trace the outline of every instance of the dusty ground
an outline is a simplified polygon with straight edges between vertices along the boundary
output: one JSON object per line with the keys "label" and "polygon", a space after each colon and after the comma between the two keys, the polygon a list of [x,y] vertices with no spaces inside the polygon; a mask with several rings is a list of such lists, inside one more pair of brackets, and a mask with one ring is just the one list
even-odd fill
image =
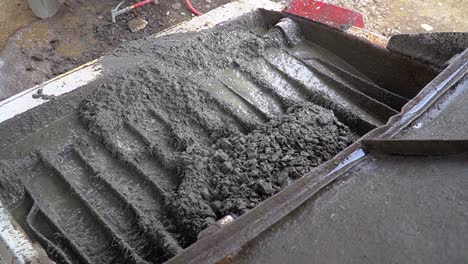
{"label": "dusty ground", "polygon": [[17,30],[31,23],[36,20],[36,18],[27,5],[26,1],[0,1],[0,48],[3,48],[6,42],[11,35]]}
{"label": "dusty ground", "polygon": [[[0,100],[94,59],[109,51],[122,42],[147,36],[192,17],[181,0],[161,1],[156,4],[150,4],[134,12],[119,17],[116,24],[110,23],[110,9],[118,4],[120,0],[96,1],[87,0],[65,1],[56,16],[46,20],[37,20],[27,6],[26,0],[0,1],[0,49],[3,49],[0,55]],[[438,31],[468,31],[468,1],[450,0],[430,0],[426,1],[412,0],[325,0],[332,3],[362,12],[365,16],[367,28],[385,35],[413,32]],[[193,0],[193,4],[203,13],[232,0]],[[137,16],[148,21],[147,28],[132,34],[128,28],[128,22]]]}
{"label": "dusty ground", "polygon": [[[118,17],[117,23],[111,23],[110,10],[118,4],[121,0],[98,1],[84,0],[66,1],[55,16],[46,20],[35,19],[32,13],[28,8],[25,0],[14,0],[2,5],[4,14],[0,17],[0,45],[4,44],[0,59],[0,100],[76,67],[99,57],[124,41],[142,38],[155,33],[192,17],[191,13],[182,5],[183,1],[170,1],[147,5],[133,12]],[[232,0],[196,0],[192,3],[202,12],[206,12]],[[147,27],[138,32],[131,33],[128,27],[128,22],[137,17],[142,18],[148,21]]]}
{"label": "dusty ground", "polygon": [[358,11],[364,14],[365,18],[366,27],[371,30],[387,36],[400,33],[453,31],[468,32],[468,1],[452,0],[430,0],[426,1],[414,0],[324,0],[327,2],[335,4]]}

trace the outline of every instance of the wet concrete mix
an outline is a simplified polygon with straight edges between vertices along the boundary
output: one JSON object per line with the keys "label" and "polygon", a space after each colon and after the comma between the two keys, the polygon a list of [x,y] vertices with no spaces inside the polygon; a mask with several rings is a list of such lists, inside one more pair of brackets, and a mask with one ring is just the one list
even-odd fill
{"label": "wet concrete mix", "polygon": [[[122,119],[139,123],[140,114],[151,108],[166,113],[184,143],[176,157],[171,157],[167,163],[179,164],[181,182],[178,188],[166,201],[167,209],[183,230],[190,242],[195,241],[197,234],[216,220],[228,214],[235,216],[241,215],[323,162],[329,160],[356,139],[346,126],[337,120],[332,111],[310,103],[285,104],[285,114],[258,126],[243,126],[249,132],[245,134],[231,126],[233,122],[229,116],[223,120],[222,111],[201,88],[203,79],[211,72],[230,67],[233,63],[249,61],[262,56],[262,52],[269,48],[278,48],[285,44],[280,32],[274,30],[262,37],[245,29],[243,24],[221,30],[199,34],[172,36],[157,42],[142,41],[120,48],[113,55],[117,57],[139,57],[138,69],[120,76],[118,81],[105,84],[84,102],[80,111],[91,130],[103,138],[111,138],[114,131],[122,126]],[[186,125],[194,122],[204,125],[208,132],[211,144],[200,144],[202,136],[196,133],[190,133]],[[209,117],[209,109],[221,117],[221,122]],[[169,156],[167,152],[158,156]]]}
{"label": "wet concrete mix", "polygon": [[[185,247],[196,241],[198,233],[218,219],[228,215],[236,217],[247,212],[317,166],[331,158],[356,140],[354,133],[345,125],[337,119],[332,111],[312,103],[282,99],[283,115],[267,118],[264,123],[257,123],[239,117],[227,103],[218,101],[204,89],[215,76],[217,72],[262,58],[266,50],[287,48],[281,31],[274,29],[262,35],[252,31],[252,24],[258,24],[259,16],[253,15],[243,20],[199,33],[178,34],[160,38],[140,40],[123,45],[103,60],[105,76],[90,96],[81,103],[79,115],[86,128],[116,155],[127,155],[137,163],[144,157],[142,153],[137,154],[124,148],[118,149],[119,133],[129,124],[134,124],[146,139],[150,156],[159,162],[162,167],[175,172],[178,184],[165,194],[164,208],[175,227],[176,238]],[[12,201],[16,193],[21,193],[16,184],[0,179],[0,189],[8,194],[1,197]],[[148,113],[155,115],[166,124],[163,130],[155,132],[148,123]],[[5,169],[1,179],[13,177],[12,173]]]}
{"label": "wet concrete mix", "polygon": [[227,137],[219,138],[211,147],[196,147],[183,153],[184,163],[184,178],[176,193],[171,199],[169,204],[177,218],[185,228],[193,237],[208,224],[225,215],[238,216],[254,208],[257,204],[288,186],[291,182],[307,173],[314,167],[331,158],[352,142],[352,137],[347,127],[337,120],[331,111],[312,104],[306,104],[288,108],[285,115],[271,120],[267,123],[260,126],[246,135],[235,133]]}

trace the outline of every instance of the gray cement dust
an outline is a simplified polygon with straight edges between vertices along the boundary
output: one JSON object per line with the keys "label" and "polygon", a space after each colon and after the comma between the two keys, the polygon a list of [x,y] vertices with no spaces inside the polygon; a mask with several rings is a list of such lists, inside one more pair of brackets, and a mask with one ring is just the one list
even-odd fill
{"label": "gray cement dust", "polygon": [[[311,103],[283,100],[281,107],[283,115],[265,118],[263,122],[258,123],[237,115],[227,103],[220,102],[204,89],[219,71],[248,63],[263,56],[265,50],[286,48],[281,32],[273,30],[263,36],[248,30],[259,24],[259,17],[253,16],[234,24],[227,24],[217,29],[195,34],[174,35],[160,38],[137,41],[120,47],[103,61],[106,77],[89,97],[80,104],[79,115],[86,128],[106,146],[114,156],[130,169],[143,171],[149,159],[156,161],[161,170],[159,176],[151,179],[157,182],[164,178],[158,188],[162,189],[164,214],[158,219],[183,247],[195,242],[198,233],[216,220],[228,214],[238,216],[252,209],[259,203],[283,189],[293,181],[334,156],[355,140],[349,128],[338,120],[331,111]],[[2,166],[0,177],[0,189],[6,193],[1,197],[11,201],[22,194],[18,184],[12,181],[14,169]],[[138,199],[141,193],[129,193],[124,195],[125,199],[139,202],[143,212],[149,212],[154,206]],[[139,139],[145,146],[134,143],[124,144],[131,136]],[[174,248],[171,241],[162,241],[163,251]],[[86,144],[78,142],[77,146]]]}

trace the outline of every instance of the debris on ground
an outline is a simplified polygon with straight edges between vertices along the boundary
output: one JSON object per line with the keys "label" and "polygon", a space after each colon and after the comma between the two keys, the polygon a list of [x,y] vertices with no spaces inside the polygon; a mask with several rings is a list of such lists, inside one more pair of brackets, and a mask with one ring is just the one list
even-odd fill
{"label": "debris on ground", "polygon": [[172,9],[176,10],[180,10],[182,6],[181,3],[177,2],[171,5]]}
{"label": "debris on ground", "polygon": [[138,17],[129,21],[128,24],[129,29],[131,32],[135,32],[139,31],[143,29],[147,26],[148,22],[145,19]]}
{"label": "debris on ground", "polygon": [[38,91],[31,96],[35,99],[41,98],[39,99],[48,100],[55,99],[55,95],[48,95],[43,93],[43,89],[41,88],[37,90]]}
{"label": "debris on ground", "polygon": [[423,23],[422,25],[421,23],[421,27],[426,31],[432,31],[433,29],[433,27],[427,24]]}

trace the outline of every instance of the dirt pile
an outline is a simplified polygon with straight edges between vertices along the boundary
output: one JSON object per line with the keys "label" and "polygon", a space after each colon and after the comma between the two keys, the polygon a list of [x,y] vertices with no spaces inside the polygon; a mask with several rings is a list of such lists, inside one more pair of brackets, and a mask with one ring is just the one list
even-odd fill
{"label": "dirt pile", "polygon": [[284,116],[278,117],[259,127],[247,135],[236,133],[224,138],[220,138],[210,147],[195,146],[181,154],[185,165],[183,180],[176,193],[169,201],[167,205],[193,239],[207,225],[226,215],[238,216],[253,208],[260,202],[280,191],[292,182],[307,173],[313,168],[328,160],[354,141],[352,134],[346,126],[337,120],[331,111],[312,104],[304,104],[289,108]]}

